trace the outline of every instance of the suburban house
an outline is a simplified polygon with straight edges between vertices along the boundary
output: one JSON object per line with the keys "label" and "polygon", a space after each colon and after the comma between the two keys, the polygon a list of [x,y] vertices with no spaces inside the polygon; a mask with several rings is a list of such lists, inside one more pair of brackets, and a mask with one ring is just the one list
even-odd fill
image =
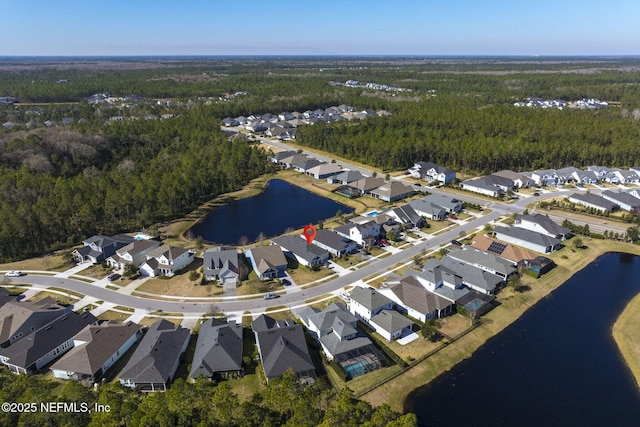
{"label": "suburban house", "polygon": [[330,184],[338,184],[347,185],[351,183],[359,180],[363,178],[363,175],[358,171],[345,170],[341,172],[328,178],[327,181]]}
{"label": "suburban house", "polygon": [[219,319],[211,318],[202,323],[200,327],[189,377],[192,382],[200,378],[219,378],[229,374],[235,374],[239,375],[242,371],[243,333],[242,324],[234,321],[225,322]]}
{"label": "suburban house", "polygon": [[557,184],[564,184],[577,181],[576,175],[577,177],[581,171],[577,168],[570,166],[571,167],[562,168],[555,171],[557,178]]}
{"label": "suburban house", "polygon": [[216,247],[205,250],[203,254],[203,271],[205,280],[210,281],[216,281],[220,284],[235,284],[241,275],[240,261],[240,255],[236,249],[230,249],[222,247]]}
{"label": "suburban house", "polygon": [[157,248],[161,246],[160,242],[152,240],[134,240],[133,242],[119,249],[117,249],[115,254],[106,259],[106,262],[111,268],[122,269],[127,265],[131,265],[135,268],[139,268],[142,263],[147,260],[147,254]]}
{"label": "suburban house", "polygon": [[426,218],[430,220],[436,220],[440,221],[446,219],[448,215],[446,209],[440,205],[430,201],[428,201],[424,199],[413,200],[407,203],[412,207],[416,213],[422,217]]}
{"label": "suburban house", "polygon": [[[352,377],[374,370],[381,366],[380,363],[384,360],[369,338],[357,328],[357,318],[346,310],[341,303],[333,303],[321,311],[308,306],[302,314],[300,318],[311,334],[320,344],[328,360],[334,360],[339,363],[344,371]],[[357,358],[367,361],[365,369],[355,370],[350,366],[357,362]]]}
{"label": "suburban house", "polygon": [[526,248],[539,253],[551,253],[561,248],[560,239],[552,237],[533,231],[518,227],[501,227],[499,226],[494,228],[495,237],[499,240]]}
{"label": "suburban house", "polygon": [[326,164],[327,163],[311,158],[305,158],[304,160],[293,163],[291,163],[291,167],[298,172],[305,174],[310,170],[318,166]]}
{"label": "suburban house", "polygon": [[372,220],[368,222],[356,224],[352,223],[345,224],[334,229],[337,234],[355,241],[358,245],[366,247],[372,246],[380,235],[381,231],[381,225]]}
{"label": "suburban house", "polygon": [[[17,296],[15,295],[11,295],[9,291],[6,288],[2,287],[0,289],[0,307],[4,306],[5,304],[10,302],[13,301],[17,301]],[[0,317],[0,321],[1,323],[3,318],[4,320],[4,317]],[[2,327],[0,325],[0,331]]]}
{"label": "suburban house", "polygon": [[280,378],[287,370],[291,369],[298,375],[300,382],[313,382],[315,378],[315,367],[309,354],[304,333],[303,327],[290,319],[277,321],[263,313],[252,322],[252,328],[258,348],[263,369],[267,382],[274,378]]}
{"label": "suburban house", "polygon": [[396,310],[409,316],[423,323],[431,319],[443,318],[451,314],[455,313],[455,304],[452,302],[424,288],[414,276],[406,276],[398,283],[380,291],[396,303]]}
{"label": "suburban house", "polygon": [[524,265],[526,261],[532,260],[538,257],[538,255],[522,247],[508,243],[499,241],[488,237],[482,234],[476,234],[471,245],[474,248],[482,250],[486,252],[492,253],[518,265]]}
{"label": "suburban house", "polygon": [[600,211],[609,213],[614,211],[620,208],[618,204],[610,201],[599,196],[589,193],[574,193],[568,196],[569,202],[573,203]]}
{"label": "suburban house", "polygon": [[473,179],[464,181],[460,183],[460,188],[469,191],[474,192],[492,197],[499,197],[504,194],[504,190],[499,186],[493,183],[491,179],[488,179],[488,177],[483,177],[485,178]]}
{"label": "suburban house", "polygon": [[342,168],[338,165],[334,163],[325,163],[318,165],[307,170],[306,174],[315,178],[316,179],[326,179],[337,174],[342,172]]}
{"label": "suburban house", "polygon": [[509,179],[514,182],[515,188],[525,188],[530,187],[535,185],[535,181],[531,178],[526,176],[526,175],[509,170],[503,170],[493,173],[492,175]]}
{"label": "suburban house", "polygon": [[299,164],[309,159],[306,155],[294,153],[288,156],[279,156],[278,164],[283,167],[287,169],[292,168],[294,164]]}
{"label": "suburban house", "polygon": [[302,235],[287,235],[272,239],[273,242],[281,247],[285,256],[286,256],[309,268],[322,265],[327,263],[329,259],[329,252],[316,245],[309,244]]}
{"label": "suburban house", "polygon": [[297,155],[297,151],[281,151],[283,152],[278,152],[269,157],[269,160],[278,165],[286,167],[286,164],[282,162],[283,159],[287,159],[292,157],[293,156]]}
{"label": "suburban house", "polygon": [[383,310],[388,310],[392,309],[394,305],[393,301],[381,293],[374,289],[369,287],[355,287],[350,295],[349,308],[350,313],[358,318],[368,324],[372,317],[373,317]]}
{"label": "suburban house", "polygon": [[140,275],[153,277],[164,276],[170,277],[186,267],[194,261],[194,254],[186,249],[167,245],[163,245],[147,253],[147,260],[140,265]]}
{"label": "suburban house", "polygon": [[629,212],[636,212],[640,211],[640,199],[627,192],[615,192],[607,190],[601,194],[602,198],[618,205],[622,209]]}
{"label": "suburban house", "polygon": [[395,310],[382,310],[370,319],[369,324],[374,330],[389,342],[404,337],[412,332],[413,322]]}
{"label": "suburban house", "polygon": [[519,215],[515,218],[514,226],[533,231],[562,240],[568,238],[571,233],[571,230],[561,226],[545,215],[534,213],[535,214]]}
{"label": "suburban house", "polygon": [[133,237],[125,235],[118,235],[110,237],[98,235],[96,235],[83,242],[83,247],[75,249],[72,253],[74,259],[78,262],[85,262],[100,263],[116,253],[117,250],[129,244],[134,241]]}
{"label": "suburban house", "polygon": [[358,190],[361,195],[365,195],[369,194],[374,190],[380,187],[385,184],[385,180],[380,177],[364,177],[354,182],[350,183],[350,186]]}
{"label": "suburban house", "polygon": [[6,347],[27,336],[52,321],[70,311],[73,308],[70,306],[66,308],[57,304],[53,298],[47,297],[35,302],[27,301],[18,301],[14,296],[14,299],[5,303],[0,309],[0,347]]}
{"label": "suburban house", "polygon": [[441,207],[445,210],[446,213],[453,213],[453,214],[461,212],[463,209],[463,203],[459,200],[452,196],[445,194],[431,194],[418,200],[409,202],[410,205],[419,213],[413,204],[413,202],[418,202],[431,203]]}
{"label": "suburban house", "polygon": [[94,383],[103,377],[108,370],[124,355],[126,351],[142,337],[143,333],[140,325],[132,322],[120,323],[109,321],[98,325],[88,325],[73,338],[73,348],[50,367],[54,377],[67,380],[85,381],[90,383]]}
{"label": "suburban house", "polygon": [[581,184],[597,184],[600,180],[597,174],[593,171],[589,171],[579,170],[573,174],[576,181]]}
{"label": "suburban house", "polygon": [[[427,290],[453,303],[455,303],[462,297],[471,291],[464,283],[461,275],[454,271],[448,269],[435,260],[432,259],[427,262],[420,273],[409,273],[409,277],[414,277],[417,282]],[[404,277],[401,281],[404,281]]]}
{"label": "suburban house", "polygon": [[30,333],[20,340],[5,348],[0,349],[0,361],[8,367],[10,371],[16,374],[24,374],[36,372],[71,349],[74,345],[73,337],[89,324],[97,324],[98,319],[90,313],[86,312],[80,314],[70,311]]}
{"label": "suburban house", "polygon": [[285,271],[287,267],[287,261],[279,245],[271,245],[267,246],[260,246],[252,248],[246,251],[245,255],[251,263],[253,269],[261,280],[266,280],[284,276]]}
{"label": "suburban house", "polygon": [[477,249],[467,248],[468,249],[454,250],[449,253],[447,257],[457,260],[498,276],[505,280],[517,271],[514,263],[506,260],[493,254],[481,251]]}
{"label": "suburban house", "polygon": [[509,271],[507,265],[501,265],[498,261],[492,260],[489,262],[485,257],[481,260],[488,265],[483,268],[475,265],[479,263],[479,256],[473,257],[470,255],[464,256],[465,261],[461,261],[450,256],[444,256],[441,260],[437,261],[433,259],[429,260],[425,266],[425,269],[438,265],[442,268],[449,271],[462,278],[462,283],[471,289],[483,294],[491,295],[495,293],[496,288],[500,286],[505,281],[505,277],[489,272],[488,270],[495,269]]}
{"label": "suburban house", "polygon": [[446,184],[453,182],[455,179],[455,172],[445,167],[440,166],[430,162],[416,162],[413,167],[408,169],[408,173],[415,178],[419,179],[423,179],[429,182],[439,182]]}
{"label": "suburban house", "polygon": [[312,243],[313,244],[327,251],[332,255],[338,257],[347,254],[354,253],[357,249],[357,243],[350,239],[330,230],[320,229],[316,231],[316,236]]}
{"label": "suburban house", "polygon": [[639,182],[640,177],[635,171],[631,170],[616,169],[612,172],[618,178],[620,183],[626,184]]}
{"label": "suburban house", "polygon": [[375,198],[388,202],[392,202],[403,199],[416,193],[412,186],[403,183],[399,181],[391,181],[375,189],[370,191],[370,195]]}
{"label": "suburban house", "polygon": [[523,173],[523,174],[530,177],[534,182],[538,186],[556,185],[558,181],[558,178],[554,170],[536,170],[532,172],[527,172]]}
{"label": "suburban house", "polygon": [[407,229],[414,228],[419,228],[424,226],[426,222],[424,218],[418,214],[410,204],[406,204],[387,210],[383,212],[390,217],[399,224],[404,225]]}
{"label": "suburban house", "polygon": [[166,391],[173,378],[178,367],[182,356],[190,340],[190,333],[189,329],[177,326],[166,320],[162,319],[151,325],[130,359],[120,374],[120,384],[124,386],[147,392]]}

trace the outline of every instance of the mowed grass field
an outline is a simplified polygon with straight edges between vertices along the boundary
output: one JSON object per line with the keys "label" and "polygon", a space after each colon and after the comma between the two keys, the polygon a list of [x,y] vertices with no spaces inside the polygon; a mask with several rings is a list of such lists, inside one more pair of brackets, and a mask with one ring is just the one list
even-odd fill
{"label": "mowed grass field", "polygon": [[640,294],[638,294],[626,307],[613,326],[612,331],[614,339],[628,366],[634,376],[639,387],[640,387]]}

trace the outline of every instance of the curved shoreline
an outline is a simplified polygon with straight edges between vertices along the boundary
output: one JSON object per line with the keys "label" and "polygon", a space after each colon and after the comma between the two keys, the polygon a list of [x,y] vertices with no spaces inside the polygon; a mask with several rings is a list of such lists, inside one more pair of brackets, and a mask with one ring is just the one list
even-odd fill
{"label": "curved shoreline", "polygon": [[501,304],[482,318],[482,323],[473,331],[422,362],[412,367],[399,376],[383,384],[360,397],[373,405],[389,404],[393,410],[405,412],[405,408],[409,394],[419,387],[425,385],[463,360],[471,357],[478,348],[522,316],[527,310],[560,286],[575,274],[604,254],[610,252],[624,252],[640,256],[640,246],[612,241],[588,240],[586,249],[570,254],[567,258],[563,258],[568,248],[551,256],[557,265],[554,269],[538,279],[523,277],[523,284],[531,286],[531,290],[522,294],[516,294],[508,291],[498,295],[498,300]]}

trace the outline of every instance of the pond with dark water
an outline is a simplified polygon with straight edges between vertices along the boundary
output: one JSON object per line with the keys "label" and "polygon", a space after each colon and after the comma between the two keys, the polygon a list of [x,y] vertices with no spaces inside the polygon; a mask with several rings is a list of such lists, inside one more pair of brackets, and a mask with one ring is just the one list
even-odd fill
{"label": "pond with dark water", "polygon": [[421,426],[625,426],[640,426],[640,392],[613,339],[611,331],[613,324],[630,300],[640,292],[640,257],[625,254],[611,253],[600,257],[526,312],[523,316],[476,351],[472,356],[427,385],[411,393],[405,403],[405,411],[416,413]]}
{"label": "pond with dark water", "polygon": [[206,241],[218,244],[235,245],[246,239],[246,243],[255,242],[261,233],[267,238],[282,234],[288,229],[296,229],[301,228],[308,224],[315,224],[328,218],[335,216],[338,211],[349,214],[355,210],[348,206],[311,192],[282,180],[273,179],[268,182],[263,192],[255,196],[236,200],[222,206],[211,212],[191,229],[195,236],[200,236]]}

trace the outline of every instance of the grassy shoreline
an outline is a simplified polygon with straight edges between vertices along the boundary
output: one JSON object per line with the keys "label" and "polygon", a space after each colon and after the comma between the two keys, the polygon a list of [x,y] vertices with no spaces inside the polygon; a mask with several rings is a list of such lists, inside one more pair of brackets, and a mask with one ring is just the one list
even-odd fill
{"label": "grassy shoreline", "polygon": [[634,377],[639,388],[640,388],[640,294],[636,295],[625,308],[612,327],[612,334],[620,352],[627,365]]}
{"label": "grassy shoreline", "polygon": [[483,317],[481,325],[473,331],[407,371],[396,378],[365,394],[360,398],[376,406],[386,403],[394,410],[404,412],[405,400],[412,391],[421,386],[427,384],[441,374],[449,370],[457,363],[472,356],[475,351],[490,338],[496,335],[515,321],[531,307],[601,255],[610,252],[626,252],[640,256],[640,246],[619,242],[599,240],[588,240],[586,249],[573,251],[568,247],[550,256],[558,266],[538,280],[525,276],[522,283],[529,286],[532,290],[522,293],[506,291],[498,295],[499,306]]}

